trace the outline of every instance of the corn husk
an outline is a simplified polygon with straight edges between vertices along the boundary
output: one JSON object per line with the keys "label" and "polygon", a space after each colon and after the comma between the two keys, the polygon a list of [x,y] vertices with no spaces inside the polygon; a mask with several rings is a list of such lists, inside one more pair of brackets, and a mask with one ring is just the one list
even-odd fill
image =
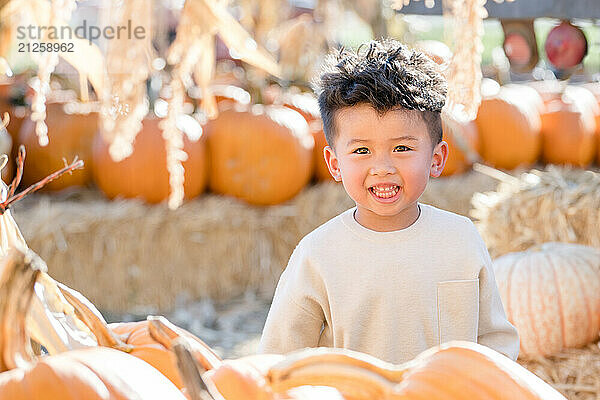
{"label": "corn husk", "polygon": [[[34,288],[35,294],[32,298],[26,318],[26,324],[28,332],[32,339],[44,344],[47,351],[52,354],[78,348],[89,347],[97,345],[96,339],[83,323],[76,317],[73,309],[67,302],[58,289],[55,281],[44,270],[39,275]],[[27,249],[27,245],[9,209],[0,216],[0,258],[6,257],[13,248]],[[5,202],[9,194],[7,185],[0,180],[0,201]]]}
{"label": "corn husk", "polygon": [[510,252],[523,251],[532,246],[547,242],[559,242],[578,243],[600,248],[600,172],[550,165],[544,170],[532,170],[517,177],[507,178],[498,187],[497,191],[475,194],[472,199],[473,209],[471,215],[477,222],[477,226],[493,258]]}

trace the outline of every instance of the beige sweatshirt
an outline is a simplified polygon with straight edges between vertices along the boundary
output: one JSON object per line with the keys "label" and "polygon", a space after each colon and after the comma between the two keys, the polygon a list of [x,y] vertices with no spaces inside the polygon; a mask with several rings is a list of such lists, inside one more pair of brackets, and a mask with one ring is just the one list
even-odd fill
{"label": "beige sweatshirt", "polygon": [[259,347],[261,353],[285,353],[305,347],[338,347],[363,352],[393,363],[401,363],[413,358],[426,349],[451,340],[473,341],[487,346],[516,360],[519,348],[517,330],[506,319],[486,247],[470,219],[420,203],[421,213],[417,221],[405,229],[389,232],[377,232],[364,227],[353,218],[356,206],[333,218],[304,237],[296,247],[279,281],[265,325]]}

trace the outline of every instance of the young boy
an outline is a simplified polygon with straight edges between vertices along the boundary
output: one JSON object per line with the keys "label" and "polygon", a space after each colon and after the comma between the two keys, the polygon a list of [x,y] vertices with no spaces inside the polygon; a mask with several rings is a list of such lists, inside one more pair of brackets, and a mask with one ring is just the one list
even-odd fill
{"label": "young boy", "polygon": [[373,41],[356,53],[343,50],[329,58],[316,85],[327,144],[324,154],[329,169],[336,181],[340,181],[357,206],[333,218],[304,237],[296,247],[279,281],[264,329],[259,348],[261,353],[285,353],[305,347],[340,347],[366,353],[392,363],[403,363],[430,347],[452,340],[465,340],[483,344],[515,360],[518,354],[519,340],[515,328],[507,321],[495,281],[490,258],[485,245],[472,222],[467,218],[417,202],[431,177],[439,177],[448,156],[448,144],[442,140],[441,110],[445,102],[447,86],[434,61],[394,40]]}

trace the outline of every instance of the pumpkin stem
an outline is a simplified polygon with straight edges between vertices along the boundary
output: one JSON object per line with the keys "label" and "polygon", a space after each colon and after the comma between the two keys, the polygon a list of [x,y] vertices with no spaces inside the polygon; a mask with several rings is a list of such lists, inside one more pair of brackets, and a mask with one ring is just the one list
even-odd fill
{"label": "pumpkin stem", "polygon": [[306,385],[334,387],[346,397],[370,399],[375,398],[387,398],[392,395],[397,384],[401,382],[406,371],[406,366],[399,366],[387,363],[368,355],[343,349],[319,348],[311,348],[290,353],[286,358],[270,368],[266,377],[272,390],[278,393],[282,393],[292,388]]}
{"label": "pumpkin stem", "polygon": [[27,333],[25,320],[34,292],[34,286],[37,278],[41,272],[47,270],[44,262],[31,251],[21,248],[15,248],[1,260],[0,268],[0,372],[18,368],[25,367],[35,359]]}
{"label": "pumpkin stem", "polygon": [[204,370],[209,370],[217,367],[222,363],[222,359],[206,344],[201,340],[195,336],[183,331],[162,316],[147,316],[149,334],[152,338],[168,349],[172,349],[175,340],[181,337],[185,337],[189,339],[189,350]]}
{"label": "pumpkin stem", "polygon": [[186,395],[192,400],[226,400],[216,390],[210,391],[207,386],[207,382],[202,378],[201,367],[205,371],[198,363],[192,353],[193,340],[182,336],[174,340],[173,347],[177,360],[177,365],[184,384],[187,391]]}
{"label": "pumpkin stem", "polygon": [[124,343],[118,335],[111,331],[102,315],[92,303],[79,292],[57,281],[58,287],[65,298],[73,307],[77,316],[82,320],[96,337],[99,345],[112,348],[126,352],[131,352],[134,346]]}

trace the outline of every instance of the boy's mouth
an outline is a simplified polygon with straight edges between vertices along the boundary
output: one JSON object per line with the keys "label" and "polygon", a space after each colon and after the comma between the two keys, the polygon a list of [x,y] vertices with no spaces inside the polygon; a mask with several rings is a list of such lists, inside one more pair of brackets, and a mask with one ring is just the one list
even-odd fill
{"label": "boy's mouth", "polygon": [[397,195],[400,189],[399,185],[387,184],[381,184],[379,185],[372,186],[368,189],[376,198],[383,199],[388,199],[393,197]]}

